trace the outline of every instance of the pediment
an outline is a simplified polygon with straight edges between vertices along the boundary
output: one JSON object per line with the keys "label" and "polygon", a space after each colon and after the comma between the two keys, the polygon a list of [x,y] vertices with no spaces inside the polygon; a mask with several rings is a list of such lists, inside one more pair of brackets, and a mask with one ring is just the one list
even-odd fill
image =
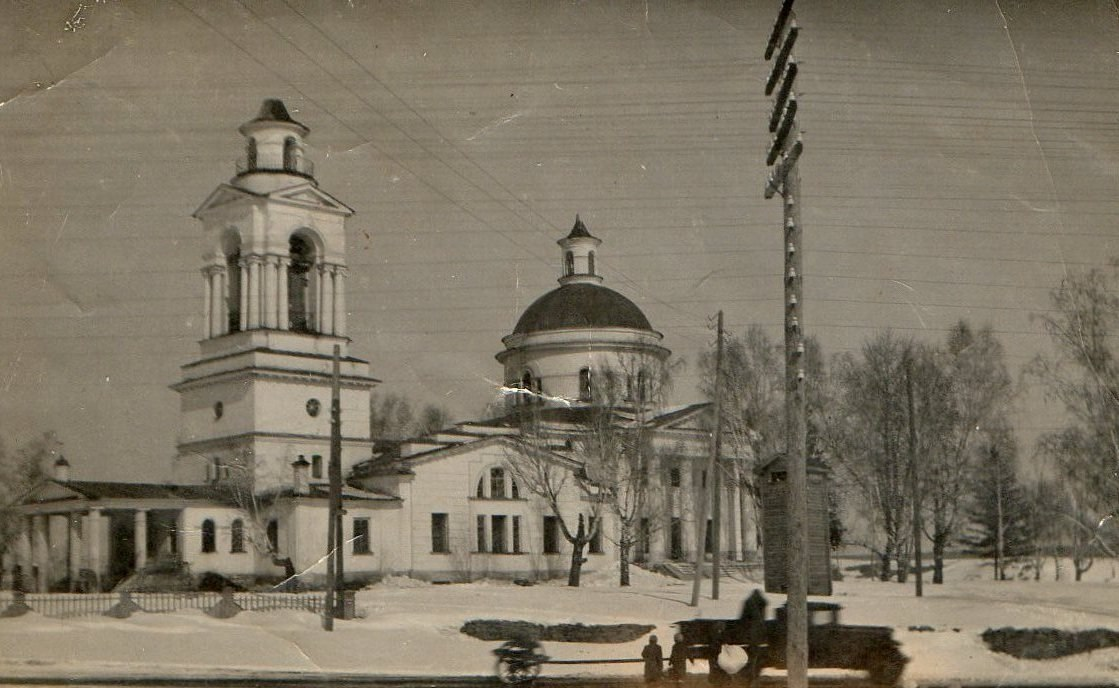
{"label": "pediment", "polygon": [[78,492],[54,481],[47,481],[37,486],[24,495],[18,502],[19,505],[28,505],[49,502],[77,499],[84,499],[84,496]]}
{"label": "pediment", "polygon": [[197,208],[193,214],[194,217],[198,217],[202,214],[217,207],[228,205],[247,198],[251,198],[252,194],[227,184],[223,184],[213,191],[201,205]]}
{"label": "pediment", "polygon": [[333,196],[310,184],[305,184],[292,188],[282,189],[269,194],[270,198],[284,201],[307,207],[330,210],[347,214],[352,214],[353,210]]}
{"label": "pediment", "polygon": [[711,428],[711,406],[707,404],[697,404],[689,408],[665,414],[660,418],[654,419],[654,424],[661,429],[704,432],[709,432]]}

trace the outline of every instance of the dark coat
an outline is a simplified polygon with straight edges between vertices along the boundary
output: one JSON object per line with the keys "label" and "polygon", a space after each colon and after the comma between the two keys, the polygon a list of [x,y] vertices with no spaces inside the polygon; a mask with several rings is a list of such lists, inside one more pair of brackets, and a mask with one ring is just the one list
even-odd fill
{"label": "dark coat", "polygon": [[762,645],[767,644],[766,614],[767,600],[756,588],[745,600],[740,617],[740,631],[748,645]]}
{"label": "dark coat", "polygon": [[642,658],[644,661],[644,677],[647,682],[655,681],[661,679],[663,664],[663,654],[662,647],[654,642],[650,641],[642,650]]}

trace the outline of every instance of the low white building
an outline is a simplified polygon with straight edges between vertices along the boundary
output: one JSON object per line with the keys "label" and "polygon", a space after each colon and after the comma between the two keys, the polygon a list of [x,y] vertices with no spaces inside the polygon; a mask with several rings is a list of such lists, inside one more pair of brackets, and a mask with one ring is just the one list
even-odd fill
{"label": "low white building", "polygon": [[[613,410],[619,423],[640,427],[654,457],[645,468],[659,499],[633,523],[639,534],[631,559],[650,563],[690,557],[696,542],[690,487],[708,453],[707,405],[655,410],[650,372],[670,355],[640,309],[623,295],[603,286],[594,259],[600,243],[578,218],[570,234],[561,240],[561,284],[527,308],[497,356],[503,367],[510,412],[502,418],[461,424],[427,437],[396,444],[375,443],[369,435],[369,395],[376,383],[365,361],[350,355],[346,324],[345,222],[353,211],[318,186],[303,148],[308,129],[291,118],[281,101],[267,100],[256,118],[241,127],[246,147],[235,178],[217,188],[194,214],[203,224],[204,333],[198,358],[184,365],[179,383],[182,421],[173,485],[69,480],[69,465],[61,458],[53,477],[12,506],[25,524],[3,568],[28,590],[195,585],[207,573],[244,583],[290,577],[312,584],[324,574],[327,545],[327,458],[330,454],[333,363],[337,349],[344,504],[345,572],[355,582],[395,574],[449,581],[491,577],[540,579],[565,574],[573,551],[562,530],[579,522],[598,533],[586,547],[586,570],[617,566],[618,520],[589,492],[577,486],[594,482],[577,447],[606,371],[625,376],[626,393]],[[544,461],[566,478],[557,500],[555,511],[520,475],[526,462]],[[741,514],[725,510],[724,542],[736,543]],[[739,504],[730,484],[724,504]],[[522,432],[526,416],[533,419],[533,433]]]}

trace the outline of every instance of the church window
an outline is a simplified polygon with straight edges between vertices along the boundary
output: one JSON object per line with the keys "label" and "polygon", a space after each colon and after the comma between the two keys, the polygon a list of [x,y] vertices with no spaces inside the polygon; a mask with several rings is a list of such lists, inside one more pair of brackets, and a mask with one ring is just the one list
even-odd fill
{"label": "church window", "polygon": [[594,532],[589,543],[589,553],[594,554],[601,554],[604,552],[603,547],[603,537],[601,524],[596,516],[590,516],[588,519],[588,531]]}
{"label": "church window", "polygon": [[575,272],[574,254],[570,251],[566,251],[564,259],[564,272],[565,276],[573,275]]}
{"label": "church window", "polygon": [[251,138],[247,142],[246,157],[246,171],[252,171],[256,169],[257,165],[257,144],[255,139]]}
{"label": "church window", "polygon": [[227,326],[228,332],[237,332],[241,330],[241,254],[239,248],[227,255],[226,276],[226,294]]}
{"label": "church window", "polygon": [[583,401],[590,401],[592,398],[592,372],[589,367],[580,369],[579,374],[579,398]]}
{"label": "church window", "polygon": [[298,145],[295,137],[288,137],[284,139],[283,158],[283,169],[286,171],[298,171],[297,166],[297,153]]}
{"label": "church window", "polygon": [[506,538],[506,529],[507,517],[504,515],[494,515],[491,517],[492,523],[492,547],[491,551],[494,553],[507,553]]}
{"label": "church window", "polygon": [[503,468],[495,467],[490,470],[490,497],[496,499],[505,498],[505,472]]}
{"label": "church window", "polygon": [[683,545],[683,526],[680,517],[673,517],[670,522],[669,543],[669,555],[671,560],[680,560],[684,558]]}
{"label": "church window", "polygon": [[353,521],[353,554],[367,554],[371,553],[370,537],[370,518],[355,518]]}
{"label": "church window", "polygon": [[557,517],[553,515],[547,515],[543,517],[543,552],[546,554],[554,554],[559,553],[559,522]]}
{"label": "church window", "polygon": [[444,513],[432,513],[431,518],[432,548],[432,553],[450,553],[448,526],[448,514]]}
{"label": "church window", "polygon": [[590,251],[588,255],[588,274],[593,275],[595,274],[595,255],[594,251]]}
{"label": "church window", "polygon": [[521,516],[515,515],[511,517],[512,533],[512,553],[521,553],[520,517]]}
{"label": "church window", "polygon": [[485,498],[485,476],[479,478],[476,488],[475,495],[478,498]]}
{"label": "church window", "polygon": [[297,332],[314,332],[314,306],[316,299],[313,269],[316,257],[314,247],[308,239],[296,233],[290,238],[289,246],[290,265],[288,271],[288,306],[289,328]]}
{"label": "church window", "polygon": [[268,521],[266,528],[266,534],[269,547],[272,554],[279,554],[279,537],[278,522],[275,518]]}
{"label": "church window", "polygon": [[476,536],[477,552],[487,552],[486,529],[486,518],[483,514],[476,517]]}
{"label": "church window", "polygon": [[510,475],[510,495],[512,499],[518,499],[520,498],[518,485],[514,477]]}
{"label": "church window", "polygon": [[245,552],[244,545],[244,531],[242,519],[235,519],[231,525],[231,553],[241,553]]}
{"label": "church window", "polygon": [[671,487],[681,487],[681,471],[679,467],[672,467],[669,471],[669,482]]}
{"label": "church window", "polygon": [[216,539],[215,524],[212,519],[207,519],[203,521],[201,528],[201,551],[204,553],[212,553],[216,551]]}
{"label": "church window", "polygon": [[647,380],[645,371],[643,370],[637,372],[637,379],[636,400],[639,402],[644,402],[647,395]]}
{"label": "church window", "polygon": [[312,455],[311,470],[312,478],[317,479],[321,479],[323,476],[323,463],[321,455]]}

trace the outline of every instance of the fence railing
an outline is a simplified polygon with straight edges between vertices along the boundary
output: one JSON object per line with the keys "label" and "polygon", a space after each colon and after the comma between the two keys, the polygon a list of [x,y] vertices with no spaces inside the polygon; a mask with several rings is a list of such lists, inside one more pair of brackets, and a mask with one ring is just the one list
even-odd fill
{"label": "fence railing", "polygon": [[[70,593],[24,593],[21,601],[34,612],[47,617],[62,618],[103,614],[128,598],[145,612],[156,613],[171,612],[184,609],[208,610],[222,601],[222,592],[168,592],[164,593],[104,593],[92,594]],[[231,599],[245,611],[299,610],[322,614],[324,606],[324,594],[319,592],[297,593],[245,592],[234,592]],[[0,594],[0,612],[17,600],[17,593],[3,590]]]}

